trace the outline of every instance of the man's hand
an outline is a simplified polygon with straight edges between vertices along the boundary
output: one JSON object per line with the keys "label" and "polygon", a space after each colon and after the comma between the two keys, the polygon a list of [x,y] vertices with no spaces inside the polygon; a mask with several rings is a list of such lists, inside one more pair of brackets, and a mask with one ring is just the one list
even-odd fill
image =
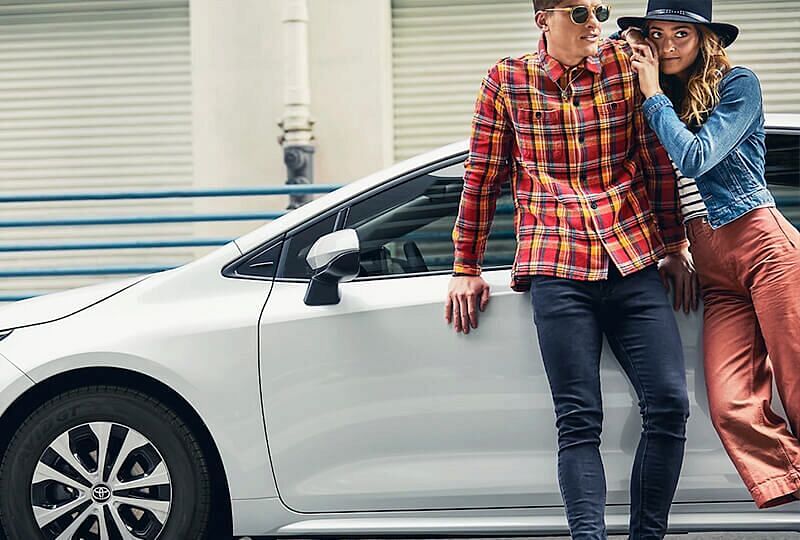
{"label": "man's hand", "polygon": [[669,291],[671,281],[673,285],[674,300],[673,306],[676,311],[683,307],[684,312],[688,314],[690,310],[697,310],[699,305],[700,287],[692,256],[686,247],[681,253],[669,254],[659,262],[659,271],[665,287]]}
{"label": "man's hand", "polygon": [[621,32],[621,36],[629,45],[633,46],[638,45],[642,45],[646,43],[646,39],[643,34],[641,30],[638,28],[631,27]]}
{"label": "man's hand", "polygon": [[490,287],[481,276],[456,276],[450,280],[445,308],[445,319],[448,324],[453,323],[455,331],[468,334],[471,328],[478,328],[478,310],[484,311],[490,297]]}

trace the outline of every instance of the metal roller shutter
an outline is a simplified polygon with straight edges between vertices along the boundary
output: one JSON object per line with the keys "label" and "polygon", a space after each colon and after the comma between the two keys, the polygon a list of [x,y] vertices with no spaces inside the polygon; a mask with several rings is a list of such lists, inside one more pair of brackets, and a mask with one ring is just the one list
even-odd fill
{"label": "metal roller shutter", "polygon": [[[394,146],[396,160],[402,159],[467,136],[475,96],[481,79],[490,65],[503,56],[522,54],[536,49],[540,33],[534,25],[530,0],[392,0],[395,137]],[[760,2],[733,0],[715,2],[715,19],[736,24],[742,29],[742,35],[730,49],[733,62],[751,67],[760,76],[765,92],[766,109],[770,112],[800,112],[800,72],[797,68],[800,55],[800,14],[795,0],[768,0]],[[613,19],[622,16],[644,14],[646,0],[619,0],[613,2]],[[605,23],[606,34],[616,28],[615,22]]]}
{"label": "metal roller shutter", "polygon": [[[190,187],[192,182],[190,41],[188,0],[34,0],[22,1],[0,0],[0,194]],[[178,249],[136,250],[12,253],[0,253],[0,269],[59,267],[158,265],[185,261],[193,251]],[[168,224],[96,227],[0,228],[0,245],[18,244],[129,240],[154,240],[190,236],[193,225]],[[34,219],[179,213],[191,213],[192,201],[154,200],[65,203],[2,203],[2,221]],[[95,277],[0,279],[0,293],[61,289],[99,280]]]}

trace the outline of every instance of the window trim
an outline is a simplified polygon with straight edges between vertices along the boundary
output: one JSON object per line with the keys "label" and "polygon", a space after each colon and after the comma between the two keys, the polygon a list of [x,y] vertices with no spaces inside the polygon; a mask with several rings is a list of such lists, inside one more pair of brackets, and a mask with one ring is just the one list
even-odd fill
{"label": "window trim", "polygon": [[[284,231],[269,239],[225,265],[221,271],[223,277],[234,279],[244,279],[275,282],[280,283],[309,283],[309,278],[266,277],[239,275],[236,271],[240,265],[245,265],[251,259],[262,253],[265,249],[269,249],[277,241],[283,242],[289,240],[291,236],[335,214],[339,214],[337,217],[334,232],[340,229],[346,221],[347,214],[352,206],[383,191],[412,180],[441,168],[450,166],[465,160],[468,155],[467,151],[461,151],[454,155],[403,173],[398,176],[353,197],[333,207],[323,210],[319,214],[288,230]],[[449,271],[438,271],[436,272],[414,274],[420,276],[449,273]],[[396,276],[374,276],[374,279],[383,278],[403,277],[403,274]]]}

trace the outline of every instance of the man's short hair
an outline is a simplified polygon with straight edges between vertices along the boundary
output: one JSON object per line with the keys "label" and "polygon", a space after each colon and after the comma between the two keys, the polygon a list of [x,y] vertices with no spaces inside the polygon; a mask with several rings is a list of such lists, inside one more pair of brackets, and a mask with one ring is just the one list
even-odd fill
{"label": "man's short hair", "polygon": [[553,8],[558,6],[563,0],[533,0],[534,11],[536,12],[547,9]]}

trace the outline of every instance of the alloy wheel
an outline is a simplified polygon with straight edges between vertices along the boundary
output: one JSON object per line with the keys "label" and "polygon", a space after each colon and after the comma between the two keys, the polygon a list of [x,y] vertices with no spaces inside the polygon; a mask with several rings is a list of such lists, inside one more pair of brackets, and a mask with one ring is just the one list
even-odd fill
{"label": "alloy wheel", "polygon": [[169,517],[172,500],[172,483],[167,465],[156,446],[140,433],[122,424],[107,422],[92,422],[73,427],[59,435],[47,447],[37,462],[31,484],[31,503],[36,522],[44,538],[51,540],[157,540]]}

